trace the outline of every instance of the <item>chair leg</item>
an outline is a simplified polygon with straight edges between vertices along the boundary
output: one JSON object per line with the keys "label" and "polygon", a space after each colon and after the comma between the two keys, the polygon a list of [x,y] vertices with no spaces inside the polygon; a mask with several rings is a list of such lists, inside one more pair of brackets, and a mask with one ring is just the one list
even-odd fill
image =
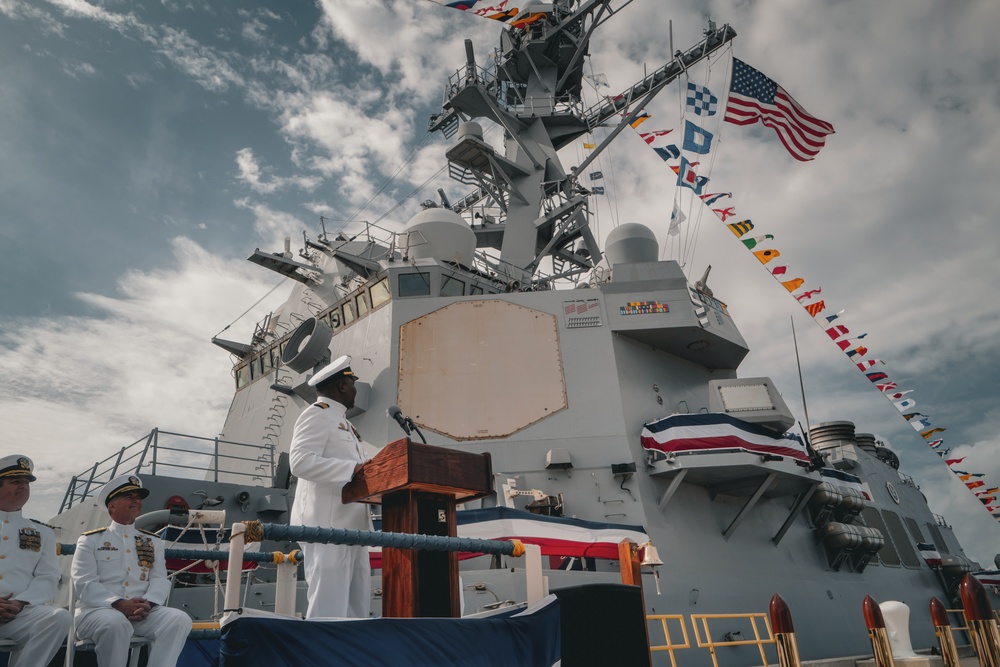
{"label": "chair leg", "polygon": [[138,667],[139,659],[141,653],[142,645],[130,647],[130,656],[129,660],[128,667]]}

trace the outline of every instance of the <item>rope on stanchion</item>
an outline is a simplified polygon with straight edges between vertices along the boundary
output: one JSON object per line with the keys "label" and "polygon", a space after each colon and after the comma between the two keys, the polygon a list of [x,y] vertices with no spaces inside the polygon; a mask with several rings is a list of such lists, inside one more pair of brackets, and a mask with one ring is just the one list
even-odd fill
{"label": "rope on stanchion", "polygon": [[292,541],[314,543],[327,543],[436,551],[447,551],[520,556],[525,551],[522,543],[515,541],[489,540],[469,538],[375,531],[367,531],[278,524],[262,524],[263,533],[262,538],[277,541]]}
{"label": "rope on stanchion", "polygon": [[[245,540],[258,542],[268,539],[278,541],[302,541],[312,543],[327,543],[438,551],[448,551],[505,555],[516,557],[522,557],[526,548],[520,540],[495,540],[374,531],[366,531],[273,524],[264,524],[258,521],[247,521]],[[228,552],[219,550],[166,548],[165,553],[166,558],[190,560],[228,561]],[[271,564],[291,563],[298,564],[302,562],[302,553],[296,549],[287,554],[280,552],[244,552],[242,559],[246,561]],[[57,554],[71,555],[75,552],[76,544],[56,544]]]}
{"label": "rope on stanchion", "polygon": [[258,520],[248,520],[244,522],[246,527],[244,538],[246,542],[261,542],[264,538],[264,524]]}

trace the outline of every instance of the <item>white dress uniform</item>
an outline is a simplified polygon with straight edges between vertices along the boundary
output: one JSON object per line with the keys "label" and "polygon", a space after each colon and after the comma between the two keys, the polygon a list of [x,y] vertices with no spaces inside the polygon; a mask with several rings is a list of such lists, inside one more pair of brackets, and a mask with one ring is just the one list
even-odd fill
{"label": "white dress uniform", "polygon": [[72,619],[70,613],[65,609],[48,606],[55,596],[60,576],[57,561],[55,533],[51,528],[24,517],[20,511],[0,512],[0,596],[8,596],[27,604],[12,621],[0,624],[0,638],[16,641],[21,645],[11,653],[9,665],[19,664],[28,667],[44,666],[49,663],[67,637]]}
{"label": "white dress uniform", "polygon": [[[342,488],[352,477],[356,465],[366,460],[365,449],[359,434],[347,418],[345,406],[335,401],[322,399],[305,409],[296,422],[289,454],[291,472],[298,478],[290,524],[360,530],[372,530],[370,514],[366,505],[359,503],[344,504],[341,500]],[[367,618],[370,614],[370,564],[367,546],[301,543],[308,588],[307,617]]]}
{"label": "white dress uniform", "polygon": [[[76,616],[78,638],[93,640],[100,667],[121,667],[126,664],[132,634],[153,639],[147,667],[175,667],[191,628],[191,618],[183,611],[165,606],[170,587],[165,565],[163,541],[155,535],[137,528],[112,522],[109,527],[87,532],[78,539],[72,565],[72,576],[75,594],[78,601]],[[142,598],[155,605],[144,620],[132,621],[110,605],[125,598]]]}

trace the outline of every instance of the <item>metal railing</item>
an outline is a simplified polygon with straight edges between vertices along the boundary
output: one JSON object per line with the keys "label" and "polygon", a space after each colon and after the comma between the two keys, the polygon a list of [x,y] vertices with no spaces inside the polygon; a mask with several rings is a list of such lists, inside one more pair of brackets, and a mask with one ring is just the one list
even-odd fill
{"label": "metal railing", "polygon": [[[766,644],[776,644],[767,613],[744,613],[742,614],[692,614],[691,618],[697,646],[701,648],[708,648],[712,657],[713,666],[718,667],[716,648],[731,647],[749,645],[757,645],[760,654],[763,667],[769,664],[764,648]],[[713,641],[709,626],[708,619],[740,619],[749,621],[754,635],[754,639],[735,639],[734,636],[740,633],[728,633],[722,641]],[[757,623],[758,618],[763,620],[767,637],[762,639]],[[704,633],[704,640],[699,629],[699,621],[701,622]],[[772,664],[778,663],[776,658]]]}
{"label": "metal railing", "polygon": [[[659,614],[655,615],[646,615],[647,623],[651,621],[659,621],[662,629],[665,640],[665,644],[656,644],[650,643],[650,652],[663,651],[668,651],[670,660],[672,667],[676,667],[676,661],[674,653],[677,650],[690,649],[691,645],[683,615],[679,614],[675,615]],[[683,636],[683,644],[675,644],[671,637],[668,625],[668,620],[675,620],[679,622],[681,631]]]}
{"label": "metal railing", "polygon": [[[72,477],[60,507],[60,513],[92,496],[104,484],[119,475],[126,473],[176,476],[219,481],[220,474],[247,478],[261,482],[260,486],[271,486],[275,467],[274,446],[270,444],[257,445],[164,431],[154,428],[151,432],[103,460],[94,463],[92,467]],[[220,453],[220,445],[230,446],[230,450],[246,451],[246,456]],[[254,463],[254,472],[245,472],[239,469],[239,462]],[[188,470],[197,470],[201,475],[193,477],[183,474]]]}

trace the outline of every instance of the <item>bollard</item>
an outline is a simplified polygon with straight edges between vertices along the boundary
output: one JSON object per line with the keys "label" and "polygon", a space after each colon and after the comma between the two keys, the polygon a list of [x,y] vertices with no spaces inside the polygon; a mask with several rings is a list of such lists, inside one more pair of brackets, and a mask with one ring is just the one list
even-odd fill
{"label": "bollard", "polygon": [[871,639],[876,667],[895,667],[884,619],[878,603],[870,596],[866,596],[863,601],[863,610],[865,622]]}
{"label": "bollard", "polygon": [[968,572],[962,580],[960,586],[960,593],[974,647],[978,653],[981,667],[1000,667],[1000,635],[987,594],[981,582]]}
{"label": "bollard", "polygon": [[801,667],[801,662],[789,607],[779,594],[774,594],[770,602],[769,609],[770,619],[775,639],[779,663],[779,667]]}
{"label": "bollard", "polygon": [[939,643],[942,657],[945,667],[959,667],[960,661],[953,633],[945,604],[933,596],[930,602],[930,612],[932,621]]}

